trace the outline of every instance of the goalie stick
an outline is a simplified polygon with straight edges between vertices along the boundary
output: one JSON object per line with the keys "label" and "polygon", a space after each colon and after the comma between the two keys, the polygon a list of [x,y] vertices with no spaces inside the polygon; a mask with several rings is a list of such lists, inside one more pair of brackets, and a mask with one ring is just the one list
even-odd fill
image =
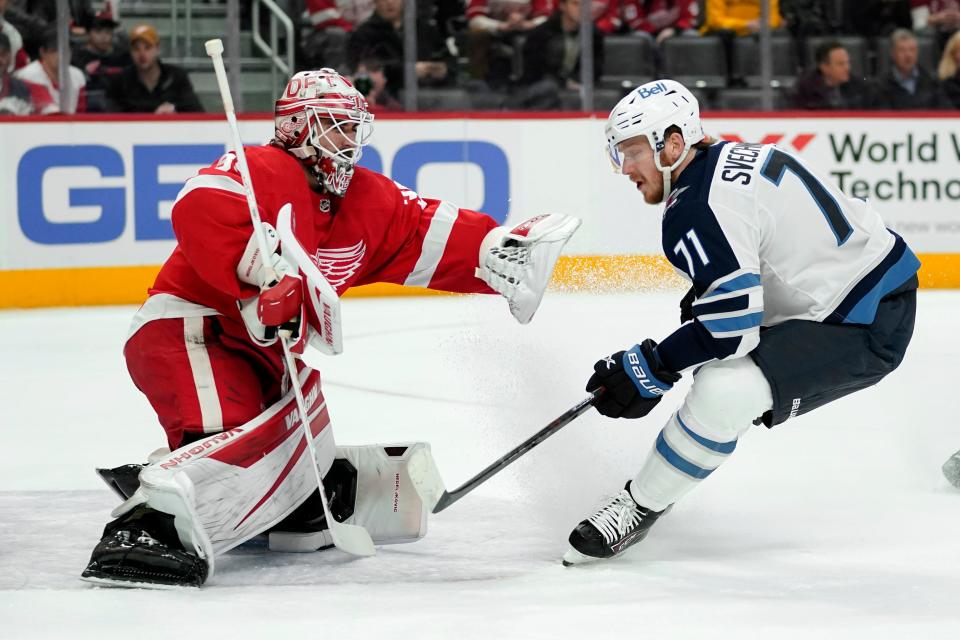
{"label": "goalie stick", "polygon": [[589,396],[567,411],[522,443],[491,464],[482,471],[452,491],[447,490],[431,457],[418,451],[408,463],[408,470],[414,486],[426,504],[432,505],[432,513],[438,513],[459,500],[568,424],[591,408],[594,402],[605,390],[601,387],[591,392]]}
{"label": "goalie stick", "polygon": [[[289,345],[290,331],[282,328],[278,335],[282,345],[287,373],[294,389],[301,423],[315,476],[324,514],[335,546],[348,553],[359,556],[374,555],[375,549],[371,537],[363,527],[338,522],[332,517],[317,461],[313,439],[310,427],[309,415],[298,380],[297,371]],[[228,123],[232,134],[233,144],[255,234],[264,265],[269,269],[267,281],[278,279],[266,259],[270,254],[260,217],[241,139],[223,61],[223,43],[219,38],[205,42],[205,50],[212,60]],[[340,300],[334,299],[338,306]]]}

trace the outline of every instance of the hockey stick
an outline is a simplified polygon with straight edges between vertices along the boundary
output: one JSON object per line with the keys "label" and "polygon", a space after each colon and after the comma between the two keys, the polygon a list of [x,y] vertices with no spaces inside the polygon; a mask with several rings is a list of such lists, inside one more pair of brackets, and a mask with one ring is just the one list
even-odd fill
{"label": "hockey stick", "polygon": [[[373,555],[375,551],[372,540],[364,527],[337,522],[332,516],[320,473],[310,426],[309,413],[303,396],[295,363],[289,345],[290,330],[281,330],[278,335],[283,349],[286,371],[294,390],[303,430],[317,483],[324,515],[335,546],[350,554],[361,556]],[[228,123],[230,127],[238,166],[242,179],[249,210],[262,262],[268,270],[267,282],[277,281],[276,273],[267,260],[270,253],[262,225],[240,136],[231,95],[222,58],[223,44],[219,38],[205,42],[206,51],[212,60]]]}
{"label": "hockey stick", "polygon": [[568,424],[591,408],[594,402],[605,390],[601,387],[591,392],[589,396],[567,411],[525,441],[491,464],[482,471],[454,490],[447,491],[432,458],[419,451],[414,454],[408,463],[408,471],[415,488],[426,504],[432,505],[432,513],[438,513],[459,500]]}

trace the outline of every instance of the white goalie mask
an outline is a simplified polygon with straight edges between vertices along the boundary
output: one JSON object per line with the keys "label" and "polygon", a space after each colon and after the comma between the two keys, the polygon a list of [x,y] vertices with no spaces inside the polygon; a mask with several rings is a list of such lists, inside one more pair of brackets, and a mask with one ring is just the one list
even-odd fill
{"label": "white goalie mask", "polygon": [[356,165],[361,158],[363,146],[368,143],[372,132],[373,116],[364,97],[348,80],[332,69],[325,68],[315,71],[301,71],[291,78],[275,107],[275,141],[313,170],[327,191],[338,196],[345,195]]}
{"label": "white goalie mask", "polygon": [[[671,172],[679,166],[687,156],[692,145],[701,142],[705,136],[701,122],[698,102],[691,92],[678,82],[664,79],[650,82],[634,89],[617,104],[609,115],[605,129],[608,156],[615,170],[622,174],[622,157],[618,148],[622,142],[640,136],[645,136],[654,152],[654,163],[664,178],[663,201],[667,198],[671,189]],[[662,166],[660,153],[664,148],[667,128],[674,125],[680,128],[686,148],[671,166]]]}

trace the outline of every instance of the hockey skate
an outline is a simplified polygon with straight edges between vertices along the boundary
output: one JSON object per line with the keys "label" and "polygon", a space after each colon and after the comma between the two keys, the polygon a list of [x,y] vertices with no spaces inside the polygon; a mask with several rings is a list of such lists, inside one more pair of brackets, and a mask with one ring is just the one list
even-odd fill
{"label": "hockey skate", "polygon": [[594,515],[579,523],[569,536],[570,549],[564,554],[563,561],[564,567],[613,557],[645,538],[650,529],[660,516],[669,511],[670,507],[660,512],[651,511],[637,504],[629,492],[630,481],[620,492],[608,500]]}
{"label": "hockey skate", "polygon": [[93,551],[90,561],[81,576],[83,580],[104,586],[160,588],[183,586],[198,587],[206,580],[208,573],[207,561],[185,550],[174,527],[174,516],[141,505],[106,525],[102,538]]}

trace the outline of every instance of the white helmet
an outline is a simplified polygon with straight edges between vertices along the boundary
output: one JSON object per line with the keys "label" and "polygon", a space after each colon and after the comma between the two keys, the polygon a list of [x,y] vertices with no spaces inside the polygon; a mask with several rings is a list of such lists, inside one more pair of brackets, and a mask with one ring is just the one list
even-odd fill
{"label": "white helmet", "polygon": [[[324,68],[316,71],[300,71],[292,77],[275,105],[275,142],[307,165],[317,176],[327,191],[338,196],[344,195],[352,178],[355,166],[361,157],[363,146],[369,142],[374,118],[363,95],[344,77],[331,68]],[[328,135],[335,131],[339,132],[348,142],[344,149],[338,149]],[[357,126],[354,135],[347,135],[342,127],[349,122]]]}
{"label": "white helmet", "polygon": [[[692,145],[702,141],[705,136],[701,123],[698,101],[688,89],[674,80],[663,79],[646,83],[633,90],[616,105],[608,117],[605,132],[610,161],[618,172],[622,172],[622,159],[617,147],[623,141],[640,136],[645,136],[654,151],[654,161],[664,178],[663,200],[667,198],[671,185],[671,173],[686,157]],[[665,145],[665,130],[674,125],[680,128],[686,146],[679,158],[669,167],[663,167],[659,156]]]}

